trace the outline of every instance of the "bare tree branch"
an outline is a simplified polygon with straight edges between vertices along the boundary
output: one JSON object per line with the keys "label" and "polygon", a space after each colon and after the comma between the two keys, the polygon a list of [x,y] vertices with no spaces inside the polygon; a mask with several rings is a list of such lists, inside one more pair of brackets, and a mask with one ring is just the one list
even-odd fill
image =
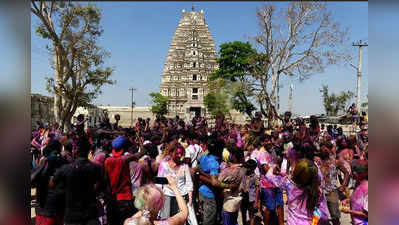
{"label": "bare tree branch", "polygon": [[339,63],[341,59],[345,59],[348,53],[339,48],[343,43],[347,34],[347,30],[340,29],[339,24],[332,22],[331,13],[326,9],[326,4],[317,2],[293,2],[285,9],[284,13],[275,13],[275,6],[271,4],[266,4],[262,10],[257,9],[256,13],[260,32],[253,40],[264,49],[262,52],[266,57],[265,61],[267,64],[261,67],[261,71],[258,71],[250,75],[256,80],[249,83],[253,86],[254,95],[258,97],[259,104],[266,104],[266,108],[261,108],[263,112],[267,111],[269,119],[278,118],[279,116],[274,105],[279,104],[275,97],[281,75],[297,76],[302,80],[306,79],[317,72],[322,72],[326,66]]}

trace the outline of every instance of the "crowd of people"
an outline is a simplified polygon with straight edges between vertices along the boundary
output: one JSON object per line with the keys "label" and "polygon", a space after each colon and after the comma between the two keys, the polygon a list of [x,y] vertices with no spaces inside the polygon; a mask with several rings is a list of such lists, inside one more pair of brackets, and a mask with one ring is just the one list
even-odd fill
{"label": "crowd of people", "polygon": [[118,125],[119,115],[115,116],[116,124],[111,124],[109,118],[105,118],[98,128],[84,129],[85,117],[80,115],[77,123],[64,134],[57,124],[41,124],[32,133],[31,151],[32,157],[31,184],[36,189],[35,220],[36,225],[182,225],[186,224],[195,225],[236,225],[240,214],[243,225],[266,225],[279,224],[297,225],[340,224],[341,213],[350,214],[353,225],[368,225],[368,140],[367,121],[358,121],[360,131],[347,136],[340,127],[321,125],[315,116],[311,116],[309,125],[301,117],[293,119],[290,112],[286,112],[277,127],[265,127],[261,112],[257,112],[252,120],[246,124],[240,125],[227,121],[222,114],[216,117],[215,125],[210,126],[205,118],[196,116],[190,121],[174,118],[157,117],[154,121],[139,118],[134,127],[123,128]]}

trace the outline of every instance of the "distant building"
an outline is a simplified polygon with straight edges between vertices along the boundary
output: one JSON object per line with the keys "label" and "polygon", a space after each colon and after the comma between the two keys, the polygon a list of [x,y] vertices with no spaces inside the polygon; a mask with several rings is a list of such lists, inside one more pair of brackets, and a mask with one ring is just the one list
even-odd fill
{"label": "distant building", "polygon": [[205,21],[204,12],[188,11],[183,10],[181,19],[179,23],[170,46],[167,58],[164,66],[160,88],[160,93],[169,98],[168,110],[169,112],[168,116],[172,117],[176,115],[186,120],[190,119],[195,115],[207,116],[206,109],[204,102],[204,98],[208,92],[208,77],[218,69],[217,58],[217,54],[214,42]]}
{"label": "distant building", "polygon": [[31,94],[31,123],[32,129],[37,129],[38,127],[37,122],[46,123],[47,123],[51,124],[55,122],[54,113],[54,101],[53,97],[44,96],[39,94]]}

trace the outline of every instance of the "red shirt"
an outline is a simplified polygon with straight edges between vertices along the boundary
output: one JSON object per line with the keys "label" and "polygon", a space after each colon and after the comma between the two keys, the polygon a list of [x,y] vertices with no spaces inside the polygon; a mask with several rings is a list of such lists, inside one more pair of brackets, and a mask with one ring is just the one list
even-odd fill
{"label": "red shirt", "polygon": [[113,151],[112,156],[106,159],[105,164],[105,168],[109,178],[111,186],[112,192],[116,196],[116,200],[132,200],[133,198],[132,194],[130,176],[129,165],[126,161],[126,158],[122,156],[122,151],[119,152]]}

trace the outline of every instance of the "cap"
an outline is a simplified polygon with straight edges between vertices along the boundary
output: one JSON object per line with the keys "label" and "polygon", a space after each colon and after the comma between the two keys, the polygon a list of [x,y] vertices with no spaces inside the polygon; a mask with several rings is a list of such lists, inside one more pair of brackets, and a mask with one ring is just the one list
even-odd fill
{"label": "cap", "polygon": [[121,149],[123,148],[126,141],[124,137],[120,136],[116,138],[112,141],[112,147],[117,150]]}

